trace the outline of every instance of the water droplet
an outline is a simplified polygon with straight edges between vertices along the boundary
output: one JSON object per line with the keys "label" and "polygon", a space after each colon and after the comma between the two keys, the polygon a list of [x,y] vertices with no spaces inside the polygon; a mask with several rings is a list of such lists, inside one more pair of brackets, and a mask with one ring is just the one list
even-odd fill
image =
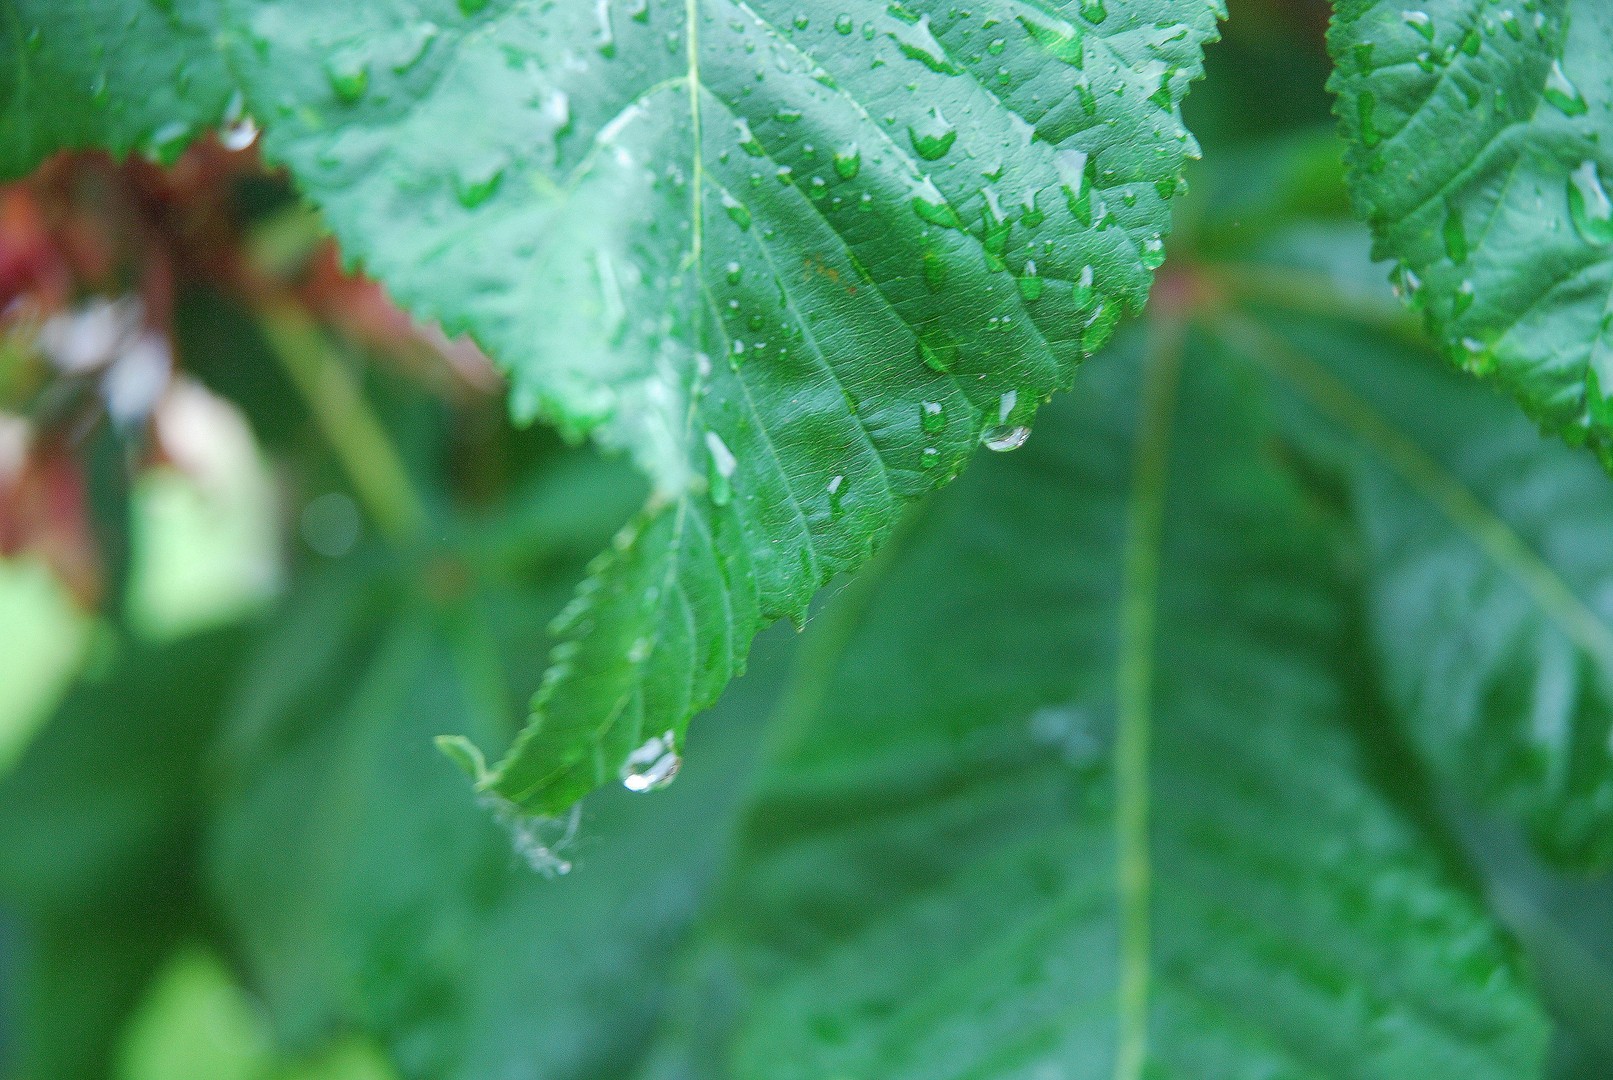
{"label": "water droplet", "polygon": [[1596,163],[1592,161],[1585,161],[1570,174],[1567,193],[1571,219],[1579,232],[1588,242],[1599,245],[1613,244],[1613,207]]}
{"label": "water droplet", "polygon": [[458,0],[458,7],[462,14],[466,16],[472,16],[479,13],[486,8],[490,0]]}
{"label": "water droplet", "polygon": [[947,276],[947,271],[944,258],[940,252],[933,249],[928,249],[921,255],[921,261],[923,276],[927,287],[933,292],[939,291],[944,287]]}
{"label": "water droplet", "polygon": [[737,460],[723,440],[716,432],[708,431],[705,435],[709,456],[708,482],[711,499],[715,506],[726,506],[731,500],[733,491],[732,480],[737,468]]}
{"label": "water droplet", "polygon": [[835,171],[842,179],[849,180],[855,178],[861,170],[861,157],[859,147],[854,143],[835,152],[833,159],[833,164]]}
{"label": "water droplet", "polygon": [[1403,12],[1404,22],[1415,30],[1431,43],[1434,39],[1435,30],[1431,16],[1425,12],[1417,10]]}
{"label": "water droplet", "polygon": [[1371,148],[1379,144],[1382,137],[1375,124],[1375,114],[1376,98],[1371,92],[1363,92],[1359,97],[1357,103],[1359,131],[1363,146]]}
{"label": "water droplet", "polygon": [[1459,317],[1472,307],[1476,298],[1475,284],[1470,280],[1464,279],[1459,285],[1453,297],[1452,312],[1453,319]]}
{"label": "water droplet", "polygon": [[597,0],[595,9],[597,25],[597,48],[601,55],[607,59],[615,58],[617,49],[612,20],[610,0]]}
{"label": "water droplet", "polygon": [[903,55],[922,63],[931,70],[946,75],[959,75],[963,70],[952,62],[930,28],[930,16],[926,15],[911,23],[902,23],[897,30],[889,32],[889,36],[895,40]]}
{"label": "water droplet", "polygon": [[1023,274],[1017,280],[1018,291],[1023,299],[1027,302],[1032,302],[1040,298],[1044,290],[1045,283],[1042,278],[1038,275],[1034,261],[1027,260]]}
{"label": "water droplet", "polygon": [[165,164],[171,164],[178,156],[191,134],[189,126],[183,121],[175,120],[162,125],[150,136],[145,151],[149,157]]}
{"label": "water droplet", "polygon": [[854,21],[851,15],[843,13],[837,16],[834,24],[836,31],[843,35],[849,35],[853,32],[854,26]]}
{"label": "water droplet", "polygon": [[1400,262],[1391,272],[1391,285],[1395,295],[1414,309],[1421,309],[1425,301],[1422,292],[1422,282],[1420,276],[1406,264]]}
{"label": "water droplet", "polygon": [[940,402],[925,401],[920,404],[920,421],[922,430],[927,434],[933,435],[941,433],[945,426],[945,418],[943,408]]}
{"label": "water droplet", "polygon": [[258,125],[244,110],[244,100],[240,91],[236,91],[231,97],[223,115],[223,122],[218,135],[219,141],[225,150],[235,152],[245,150],[255,142],[259,133]]}
{"label": "water droplet", "polygon": [[1057,59],[1076,68],[1081,68],[1084,62],[1083,45],[1083,32],[1078,25],[1053,19],[1049,15],[1037,14],[1019,14],[1018,20],[1033,40]]}
{"label": "water droplet", "polygon": [[1075,283],[1072,298],[1076,306],[1083,309],[1091,305],[1095,296],[1094,277],[1094,271],[1092,266],[1088,265],[1082,268]]}
{"label": "water droplet", "polygon": [[504,172],[502,165],[494,164],[478,170],[465,170],[456,174],[454,184],[456,198],[460,205],[467,209],[472,209],[486,202],[497,190],[503,178]]}
{"label": "water droplet", "polygon": [[736,261],[730,261],[725,268],[725,276],[727,283],[731,286],[736,286],[740,284],[743,274],[741,264]]}
{"label": "water droplet", "polygon": [[367,63],[363,58],[354,54],[337,55],[328,60],[325,68],[330,87],[337,97],[345,103],[352,104],[362,99],[369,85],[369,72]]}
{"label": "water droplet", "polygon": [[1030,429],[1023,425],[997,425],[984,430],[981,437],[981,444],[991,451],[1004,452],[1015,450],[1024,444],[1030,433]]}
{"label": "water droplet", "polygon": [[829,497],[831,517],[838,517],[843,509],[843,502],[847,489],[844,476],[837,474],[829,480],[826,486],[826,490]]}
{"label": "water droplet", "polygon": [[800,109],[788,108],[781,108],[775,112],[775,120],[781,123],[788,124],[798,123],[802,118],[803,114]]}
{"label": "water droplet", "polygon": [[927,115],[918,123],[909,126],[909,134],[914,148],[921,158],[930,161],[938,160],[947,154],[957,137],[957,130],[936,107],[932,107]]}
{"label": "water droplet", "polygon": [[1562,113],[1571,117],[1583,115],[1588,110],[1587,102],[1575,84],[1571,82],[1563,68],[1560,60],[1554,60],[1550,66],[1545,84],[1542,91],[1542,96]]}
{"label": "water droplet", "polygon": [[915,189],[911,204],[915,212],[922,220],[939,227],[954,229],[962,229],[962,223],[956,212],[927,177]]}
{"label": "water droplet", "polygon": [[629,755],[623,765],[620,774],[621,782],[630,792],[645,792],[664,788],[674,779],[681,765],[681,759],[675,749],[675,734],[670,729],[661,735],[652,737]]}
{"label": "water droplet", "polygon": [[1091,227],[1093,220],[1088,156],[1084,151],[1072,150],[1061,150],[1054,155],[1054,162],[1060,176],[1069,209],[1081,224]]}
{"label": "water droplet", "polygon": [[1462,216],[1458,207],[1453,204],[1447,207],[1447,212],[1442,231],[1445,249],[1448,257],[1453,264],[1459,266],[1465,263],[1469,256],[1469,247]]}
{"label": "water droplet", "polygon": [[747,207],[730,194],[724,190],[721,197],[722,204],[730,219],[742,230],[749,230],[752,220],[751,214]]}
{"label": "water droplet", "polygon": [[1103,23],[1107,16],[1107,12],[1104,0],[1082,0],[1080,7],[1080,14],[1087,21],[1093,24]]}
{"label": "water droplet", "polygon": [[752,132],[746,120],[742,117],[735,120],[735,128],[740,148],[748,155],[754,157],[762,157],[765,152],[763,148]]}

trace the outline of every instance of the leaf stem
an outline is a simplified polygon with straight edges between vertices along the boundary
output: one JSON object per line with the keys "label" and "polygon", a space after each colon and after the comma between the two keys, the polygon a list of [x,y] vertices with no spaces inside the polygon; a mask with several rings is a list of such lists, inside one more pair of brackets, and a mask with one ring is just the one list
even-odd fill
{"label": "leaf stem", "polygon": [[1159,577],[1170,442],[1185,329],[1182,319],[1170,313],[1155,321],[1144,377],[1142,406],[1123,560],[1117,680],[1118,718],[1115,752],[1117,885],[1120,931],[1117,1043],[1114,1080],[1141,1080],[1147,1052],[1151,962],[1150,948],[1151,864],[1149,833],[1149,793],[1151,708]]}
{"label": "leaf stem", "polygon": [[424,525],[427,515],[399,454],[382,424],[363,397],[360,384],[324,333],[309,317],[293,308],[280,306],[269,310],[259,322],[269,346],[303,399],[353,485],[356,496],[388,541],[401,546],[412,541]]}

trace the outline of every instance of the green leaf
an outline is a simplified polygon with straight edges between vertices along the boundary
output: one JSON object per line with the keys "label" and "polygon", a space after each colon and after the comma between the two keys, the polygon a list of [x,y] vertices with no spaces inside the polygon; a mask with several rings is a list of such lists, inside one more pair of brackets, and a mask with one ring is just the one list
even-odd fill
{"label": "green leaf", "polygon": [[137,150],[161,161],[171,161],[198,134],[230,117],[234,84],[213,44],[217,0],[9,0],[0,10],[0,179],[25,175],[50,153],[63,148],[104,148],[120,155]]}
{"label": "green leaf", "polygon": [[746,972],[736,1042],[688,1075],[748,1077],[1115,1077],[1516,1078],[1540,1075],[1546,1024],[1478,900],[1457,884],[1431,837],[1373,783],[1349,728],[1365,707],[1355,688],[1327,525],[1267,454],[1270,429],[1253,414],[1259,382],[1191,346],[1177,386],[1168,333],[1154,345],[1139,389],[1138,365],[1115,353],[1017,456],[979,468],[945,499],[819,671],[823,705],[766,775],[712,940]]}
{"label": "green leaf", "polygon": [[[415,313],[472,334],[509,371],[514,409],[629,452],[655,482],[651,503],[584,587],[524,734],[487,785],[510,802],[552,813],[617,774],[631,753],[652,738],[681,742],[686,723],[738,672],[757,629],[784,616],[799,620],[818,587],[867,558],[909,499],[954,476],[983,438],[1003,443],[1145,297],[1186,159],[1198,153],[1178,110],[1222,7],[1220,0],[1136,0],[1122,5],[989,3],[966,11],[936,2],[813,5],[692,0],[533,6],[497,0],[288,5],[257,0],[175,0],[171,21],[84,25],[77,7],[20,21],[42,27],[23,73],[111,64],[109,114],[140,112],[142,91],[175,84],[176,61],[192,55],[211,89],[221,47],[270,156],[286,163],[344,246]],[[16,124],[53,112],[13,94]]]}
{"label": "green leaf", "polygon": [[110,671],[76,685],[0,787],[0,916],[8,909],[20,916],[19,970],[0,973],[17,1015],[0,1018],[17,1033],[14,1059],[0,1064],[15,1068],[17,1080],[76,1080],[107,1075],[123,1023],[168,951],[200,922],[194,884],[194,858],[202,793],[196,779],[245,635],[235,627],[156,648],[125,641]]}
{"label": "green leaf", "polygon": [[1338,66],[1332,82],[1349,148],[1350,179],[1359,210],[1371,221],[1380,255],[1401,261],[1395,277],[1402,295],[1421,309],[1461,366],[1504,385],[1545,428],[1593,446],[1606,463],[1613,463],[1613,415],[1604,396],[1613,385],[1613,323],[1607,318],[1613,279],[1613,206],[1606,186],[1613,182],[1613,70],[1607,61],[1613,37],[1613,8],[1600,0],[1550,0],[1511,7],[1472,0],[1434,0],[1409,7],[1398,0],[1338,0],[1329,43]]}
{"label": "green leaf", "polygon": [[1244,322],[1228,335],[1236,347],[1267,362],[1305,403],[1290,432],[1303,443],[1324,442],[1345,479],[1365,561],[1371,626],[1388,702],[1422,754],[1442,778],[1482,802],[1504,808],[1525,821],[1539,846],[1561,861],[1602,866],[1613,860],[1613,567],[1607,559],[1607,537],[1613,528],[1613,482],[1592,460],[1541,435],[1498,398],[1431,365],[1421,351],[1333,323],[1289,320],[1277,332]]}
{"label": "green leaf", "polygon": [[1146,0],[1109,11],[988,4],[965,13],[945,5],[723,3],[565,4],[543,10],[513,3],[288,5],[229,3],[231,56],[272,157],[287,162],[345,247],[416,313],[472,333],[510,372],[515,409],[629,452],[655,482],[650,507],[600,562],[574,608],[526,732],[488,785],[510,802],[553,813],[619,772],[634,749],[683,728],[739,670],[755,631],[781,616],[800,619],[818,586],[863,561],[908,500],[956,473],[988,430],[1005,439],[1108,333],[1119,313],[1142,305],[1184,159],[1195,151],[1176,108],[1216,27],[1212,0]]}

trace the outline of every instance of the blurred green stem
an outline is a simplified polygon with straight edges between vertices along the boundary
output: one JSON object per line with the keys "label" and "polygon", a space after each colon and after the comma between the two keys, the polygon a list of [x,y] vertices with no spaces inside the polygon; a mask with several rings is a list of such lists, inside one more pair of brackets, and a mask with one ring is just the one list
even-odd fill
{"label": "blurred green stem", "polygon": [[321,329],[302,312],[278,306],[262,316],[261,325],[270,347],[300,393],[349,478],[361,504],[389,542],[402,545],[415,538],[427,520],[424,505],[414,489],[400,455],[377,417],[365,400],[358,380]]}

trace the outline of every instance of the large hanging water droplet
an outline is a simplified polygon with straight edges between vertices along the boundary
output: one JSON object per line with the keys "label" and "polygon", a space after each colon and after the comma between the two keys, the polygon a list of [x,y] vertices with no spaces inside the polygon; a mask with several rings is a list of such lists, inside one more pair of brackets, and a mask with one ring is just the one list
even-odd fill
{"label": "large hanging water droplet", "polygon": [[1030,429],[1023,425],[998,425],[986,429],[982,434],[981,444],[989,450],[997,452],[1007,452],[1018,448],[1024,444],[1030,433]]}
{"label": "large hanging water droplet", "polygon": [[1610,199],[1597,166],[1594,161],[1585,161],[1570,174],[1567,191],[1571,219],[1579,232],[1589,242],[1599,245],[1613,244],[1613,203]]}
{"label": "large hanging water droplet", "polygon": [[1010,451],[1022,446],[1030,434],[1028,426],[1008,423],[1015,410],[1018,398],[1017,390],[1012,389],[1000,395],[998,424],[985,429],[981,436],[981,442],[987,449],[998,452]]}
{"label": "large hanging water droplet", "polygon": [[930,27],[929,15],[925,15],[912,23],[901,22],[896,30],[889,32],[889,36],[895,40],[903,55],[922,63],[931,70],[946,75],[959,75],[963,70],[951,61],[943,47],[935,37]]}
{"label": "large hanging water droplet", "polygon": [[732,479],[737,469],[737,459],[717,432],[708,431],[705,435],[709,456],[708,483],[712,503],[719,507],[726,506],[732,500],[733,488]]}
{"label": "large hanging water droplet", "polygon": [[681,759],[675,749],[675,735],[669,730],[651,738],[630,754],[622,766],[620,777],[624,787],[633,792],[646,792],[666,787],[675,777],[681,765]]}
{"label": "large hanging water droplet", "polygon": [[244,99],[240,91],[236,91],[227,104],[218,136],[220,143],[226,151],[238,152],[248,148],[257,140],[259,129],[253,118],[244,112]]}
{"label": "large hanging water droplet", "polygon": [[1588,109],[1587,102],[1577,87],[1568,77],[1563,68],[1560,60],[1554,60],[1550,66],[1545,84],[1542,91],[1542,96],[1563,114],[1573,117],[1585,114]]}
{"label": "large hanging water droplet", "polygon": [[957,137],[956,128],[936,107],[932,107],[927,115],[918,122],[909,126],[909,134],[913,147],[920,157],[929,161],[939,160],[947,154]]}

